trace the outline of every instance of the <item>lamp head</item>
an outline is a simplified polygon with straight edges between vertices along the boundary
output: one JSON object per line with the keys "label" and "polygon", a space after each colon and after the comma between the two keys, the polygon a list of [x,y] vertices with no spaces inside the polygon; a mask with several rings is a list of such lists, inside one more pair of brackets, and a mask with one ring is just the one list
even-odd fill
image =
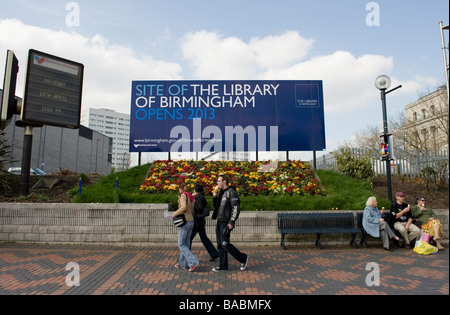
{"label": "lamp head", "polygon": [[391,80],[388,76],[384,75],[382,75],[378,77],[377,78],[375,81],[375,86],[380,90],[387,90],[391,85]]}

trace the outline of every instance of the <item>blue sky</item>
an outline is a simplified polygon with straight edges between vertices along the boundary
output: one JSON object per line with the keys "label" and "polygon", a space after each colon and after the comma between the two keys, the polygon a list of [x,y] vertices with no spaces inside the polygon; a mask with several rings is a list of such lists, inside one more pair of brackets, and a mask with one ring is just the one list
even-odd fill
{"label": "blue sky", "polygon": [[[403,87],[388,96],[388,115],[394,115],[423,94],[443,84],[445,79],[438,21],[448,24],[449,3],[444,0],[422,1],[408,1],[320,0],[316,1],[288,0],[273,1],[261,0],[217,1],[213,0],[117,1],[73,1],[79,8],[79,26],[68,25],[65,18],[74,11],[65,8],[72,1],[51,0],[3,0],[0,12],[0,61],[5,59],[7,49],[13,49],[24,69],[28,49],[32,48],[81,62],[86,66],[83,107],[108,108],[129,114],[131,80],[195,80],[199,79],[294,80],[324,80],[324,89],[327,151],[333,150],[369,125],[377,126],[382,118],[379,92],[374,86],[374,79],[382,73],[392,77],[394,86],[402,83]],[[369,26],[366,21],[367,16],[375,12],[366,9],[367,4],[379,7],[379,25]],[[16,93],[21,97],[24,77],[22,70]]]}

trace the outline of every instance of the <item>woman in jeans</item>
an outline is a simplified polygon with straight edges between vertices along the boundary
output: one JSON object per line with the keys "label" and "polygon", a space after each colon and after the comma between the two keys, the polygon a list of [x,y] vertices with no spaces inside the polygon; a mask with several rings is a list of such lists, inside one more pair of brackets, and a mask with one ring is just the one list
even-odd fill
{"label": "woman in jeans", "polygon": [[198,265],[199,265],[199,261],[191,251],[190,248],[190,241],[192,232],[194,225],[194,217],[193,219],[194,207],[193,203],[194,201],[194,196],[189,192],[189,188],[186,183],[182,183],[179,188],[180,196],[178,200],[178,210],[174,213],[172,217],[174,218],[184,213],[187,222],[185,225],[179,228],[178,239],[178,244],[181,252],[178,264],[175,265],[176,268],[181,269],[185,269],[189,268],[189,272],[193,272]]}

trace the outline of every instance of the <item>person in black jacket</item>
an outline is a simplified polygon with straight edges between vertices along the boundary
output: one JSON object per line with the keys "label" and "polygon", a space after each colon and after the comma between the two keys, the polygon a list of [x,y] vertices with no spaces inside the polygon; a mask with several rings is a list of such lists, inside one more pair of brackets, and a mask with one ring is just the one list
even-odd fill
{"label": "person in black jacket", "polygon": [[210,261],[216,260],[219,256],[218,252],[207,235],[205,226],[206,224],[204,209],[207,208],[207,201],[204,194],[204,189],[202,185],[197,184],[194,188],[194,195],[195,199],[194,204],[194,228],[191,235],[191,245],[193,240],[198,233],[203,244],[206,249],[211,257]]}
{"label": "person in black jacket", "polygon": [[404,202],[405,198],[405,194],[401,192],[396,192],[396,201],[392,203],[390,211],[392,215],[392,222],[393,226],[402,236],[405,242],[405,247],[410,249],[410,242],[419,236],[421,231],[418,227],[413,224],[413,220],[411,212],[411,206]]}
{"label": "person in black jacket", "polygon": [[213,196],[214,209],[213,220],[217,220],[216,233],[220,262],[219,267],[213,268],[213,272],[218,272],[228,270],[228,253],[232,255],[235,259],[241,263],[240,271],[244,271],[247,267],[249,255],[242,253],[234,246],[230,242],[230,235],[235,226],[240,213],[240,200],[238,194],[232,187],[228,186],[229,180],[226,175],[220,175],[217,181],[219,192],[214,191]]}

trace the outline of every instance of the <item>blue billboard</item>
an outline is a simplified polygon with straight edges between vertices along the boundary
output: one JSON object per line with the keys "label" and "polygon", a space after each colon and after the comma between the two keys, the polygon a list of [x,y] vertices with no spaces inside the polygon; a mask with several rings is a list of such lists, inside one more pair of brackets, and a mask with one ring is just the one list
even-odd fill
{"label": "blue billboard", "polygon": [[322,81],[133,81],[131,103],[130,152],[194,152],[255,151],[320,151],[325,149],[325,133],[323,87]]}

